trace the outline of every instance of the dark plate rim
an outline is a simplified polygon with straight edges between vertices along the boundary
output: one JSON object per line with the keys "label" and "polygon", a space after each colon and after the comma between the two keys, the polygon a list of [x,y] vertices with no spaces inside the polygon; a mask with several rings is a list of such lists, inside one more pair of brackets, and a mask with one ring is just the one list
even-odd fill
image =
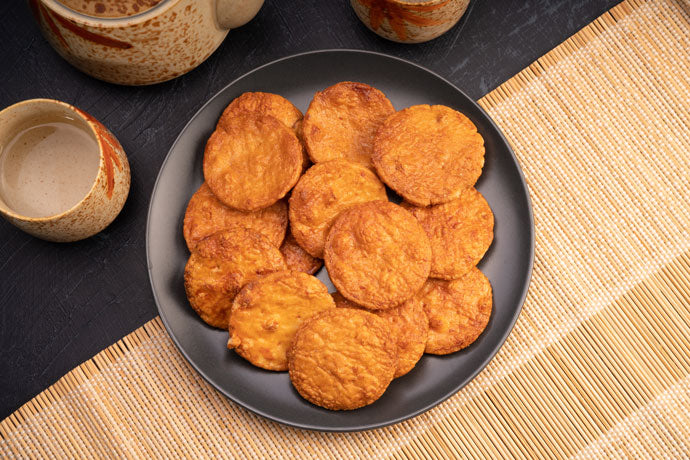
{"label": "dark plate rim", "polygon": [[[308,430],[326,432],[355,432],[376,429],[396,424],[417,416],[433,408],[454,395],[476,377],[488,364],[502,347],[513,329],[522,309],[531,281],[535,252],[535,238],[533,208],[528,186],[514,151],[501,130],[481,106],[450,81],[425,67],[405,59],[375,51],[352,49],[323,49],[298,53],[274,60],[253,69],[236,78],[213,95],[200,107],[184,126],[170,148],[159,170],[151,195],[147,217],[146,240],[147,271],[156,307],[166,330],[176,347],[187,361],[202,378],[230,400],[242,407],[262,417],[291,427]],[[171,154],[191,123],[215,98],[237,82],[266,67],[305,55],[326,54],[332,53],[347,53],[372,55],[401,62],[428,73],[446,83],[462,95],[482,113],[496,131],[507,148],[516,169],[527,199],[527,209],[530,225],[528,230],[530,237],[528,272],[515,312],[509,326],[501,337],[499,344],[482,362],[474,372],[460,382],[449,392],[429,405],[403,416],[380,423],[365,424],[350,428],[340,429],[294,422],[263,411],[235,398],[204,373],[189,357],[178,341],[167,321],[164,311],[161,307],[153,282],[150,249],[151,228],[150,223],[153,206],[153,198],[156,194],[161,176]]]}

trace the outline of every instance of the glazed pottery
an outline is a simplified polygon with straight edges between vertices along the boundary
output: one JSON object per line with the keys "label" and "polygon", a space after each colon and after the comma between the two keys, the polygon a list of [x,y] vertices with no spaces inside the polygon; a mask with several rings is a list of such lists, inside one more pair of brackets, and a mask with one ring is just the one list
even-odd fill
{"label": "glazed pottery", "polygon": [[464,14],[469,4],[469,0],[430,0],[426,1],[404,0],[350,0],[351,5],[359,18],[368,28],[384,38],[401,43],[419,43],[431,40],[443,34],[455,25]]}
{"label": "glazed pottery", "polygon": [[[120,212],[127,198],[130,186],[130,172],[128,160],[119,142],[110,131],[89,114],[64,102],[47,99],[34,99],[17,103],[0,112],[0,192],[0,214],[11,223],[25,232],[42,239],[58,242],[69,242],[83,239],[98,233],[110,224]],[[61,172],[55,157],[49,158],[51,154],[57,153],[66,155],[72,153],[69,135],[56,136],[54,127],[62,122],[69,122],[67,134],[73,129],[74,136],[86,141],[92,147],[93,169],[80,178],[87,182],[70,181],[75,170],[82,166],[76,162],[64,164]],[[23,201],[41,205],[47,200],[53,200],[78,185],[86,185],[82,198],[80,194],[70,207],[52,215],[32,214],[16,205]],[[17,162],[15,157],[11,171],[8,156],[14,154],[11,149],[20,139],[19,152],[23,152],[34,147],[31,161]],[[38,128],[47,129],[47,133],[31,137],[31,131]],[[59,185],[38,184],[37,177],[46,182],[54,182]],[[34,180],[35,187],[27,186],[26,180]],[[36,151],[46,156],[43,163],[40,156],[36,158]],[[15,196],[17,189],[28,196]],[[62,146],[55,139],[68,144]]]}
{"label": "glazed pottery", "polygon": [[139,14],[116,18],[89,16],[68,8],[56,0],[29,0],[30,6],[44,36],[62,57],[81,70],[101,80],[124,85],[145,85],[166,81],[190,71],[207,59],[221,43],[231,28],[239,27],[253,18],[262,6],[264,0],[166,0]]}

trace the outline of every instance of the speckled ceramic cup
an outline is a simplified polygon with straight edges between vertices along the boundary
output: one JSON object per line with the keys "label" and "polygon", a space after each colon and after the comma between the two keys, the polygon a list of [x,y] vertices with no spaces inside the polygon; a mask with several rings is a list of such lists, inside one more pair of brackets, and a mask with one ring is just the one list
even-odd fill
{"label": "speckled ceramic cup", "polygon": [[[18,228],[38,238],[58,242],[76,241],[92,236],[107,227],[120,212],[127,198],[130,186],[130,172],[128,160],[119,142],[108,129],[87,113],[63,102],[47,99],[34,99],[18,103],[0,111],[0,214]],[[51,215],[50,208],[60,211]],[[68,159],[59,156],[69,155]]]}
{"label": "speckled ceramic cup", "polygon": [[390,40],[402,43],[419,43],[431,40],[446,32],[456,24],[466,11],[470,0],[350,0],[352,6],[359,19],[370,29],[379,35]]}
{"label": "speckled ceramic cup", "polygon": [[102,80],[123,85],[145,85],[166,81],[190,71],[207,59],[221,43],[231,28],[239,27],[253,18],[262,6],[264,0],[163,0],[155,6],[138,14],[114,18],[90,16],[71,9],[56,0],[28,0],[35,17],[45,37],[57,52],[69,62],[84,72]]}

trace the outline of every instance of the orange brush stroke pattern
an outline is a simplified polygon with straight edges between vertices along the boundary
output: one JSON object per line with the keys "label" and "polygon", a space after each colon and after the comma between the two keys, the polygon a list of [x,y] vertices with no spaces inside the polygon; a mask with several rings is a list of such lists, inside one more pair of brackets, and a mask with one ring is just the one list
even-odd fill
{"label": "orange brush stroke pattern", "polygon": [[375,30],[381,26],[384,18],[386,18],[399,40],[407,40],[407,31],[405,27],[405,22],[419,26],[430,26],[443,24],[446,20],[437,20],[424,17],[418,14],[436,10],[446,5],[450,0],[431,5],[418,5],[410,4],[404,5],[388,0],[356,0],[363,6],[369,9],[370,26]]}
{"label": "orange brush stroke pattern", "polygon": [[58,40],[65,48],[70,49],[68,44],[62,35],[59,29],[53,20],[52,20],[50,15],[43,5],[38,5],[38,9],[40,10],[41,15],[50,29]]}
{"label": "orange brush stroke pattern", "polygon": [[[47,9],[36,0],[29,0],[30,7],[36,18],[39,23],[41,15],[48,27],[59,41],[65,48],[69,49],[69,45],[63,36],[55,21],[63,27],[78,36],[86,40],[99,44],[110,47],[122,49],[128,49],[133,47],[132,44],[94,33],[59,15]],[[40,17],[38,13],[40,10]]]}
{"label": "orange brush stroke pattern", "polygon": [[75,110],[91,123],[95,128],[104,153],[106,176],[107,194],[108,198],[112,198],[112,194],[114,189],[114,171],[113,162],[118,169],[122,171],[122,164],[116,151],[121,149],[119,142],[115,138],[104,126],[93,117],[87,113],[75,107]]}
{"label": "orange brush stroke pattern", "polygon": [[65,28],[77,35],[85,39],[93,42],[99,44],[111,47],[123,49],[128,49],[134,47],[129,43],[114,39],[91,32],[68,20],[58,15],[53,14],[53,17]]}

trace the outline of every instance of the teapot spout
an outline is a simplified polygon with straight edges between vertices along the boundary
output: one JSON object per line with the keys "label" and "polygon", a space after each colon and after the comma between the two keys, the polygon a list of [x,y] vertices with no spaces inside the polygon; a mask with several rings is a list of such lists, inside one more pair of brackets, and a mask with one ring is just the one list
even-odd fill
{"label": "teapot spout", "polygon": [[218,25],[224,29],[231,29],[239,27],[247,23],[258,13],[265,0],[216,0],[216,12]]}

